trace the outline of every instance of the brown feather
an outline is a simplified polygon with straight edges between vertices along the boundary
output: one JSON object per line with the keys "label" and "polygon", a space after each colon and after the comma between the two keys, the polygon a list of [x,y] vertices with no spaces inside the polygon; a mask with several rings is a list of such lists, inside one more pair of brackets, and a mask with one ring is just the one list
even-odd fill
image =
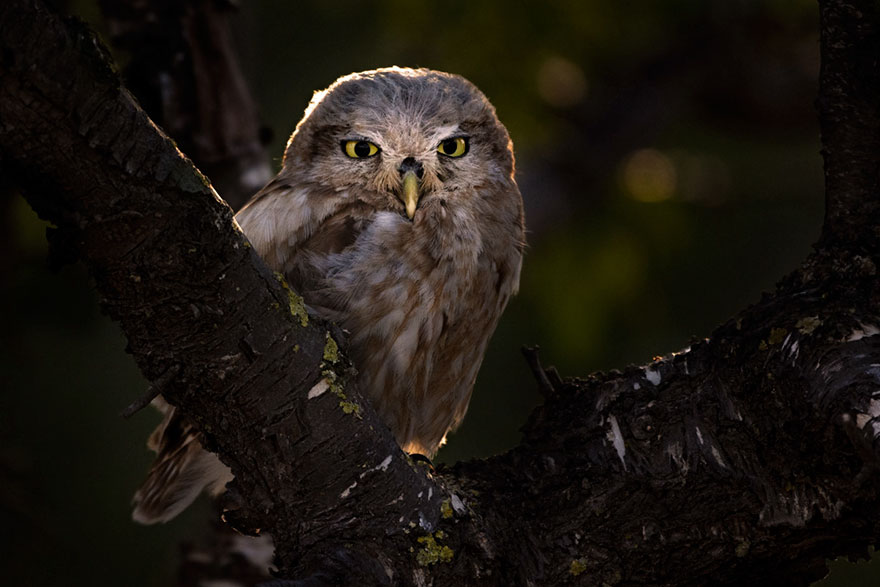
{"label": "brown feather", "polygon": [[[509,136],[485,96],[464,78],[434,71],[391,68],[346,76],[315,96],[287,146],[282,169],[235,217],[268,266],[284,273],[293,288],[301,294],[312,312],[334,321],[350,332],[351,351],[361,386],[404,450],[432,456],[463,418],[488,341],[509,298],[518,287],[524,241],[523,206],[514,178],[514,159]],[[208,468],[196,453],[197,437],[170,414],[156,432],[159,457],[147,483],[137,496],[139,510],[163,521],[205,485],[218,486],[218,468],[211,469],[212,480],[193,482],[192,473]],[[408,218],[403,201],[402,161],[410,159],[419,171],[419,203],[412,218]],[[469,151],[457,159],[437,151],[443,140],[466,136]],[[340,147],[350,140],[372,142],[377,151],[372,157],[352,158]],[[181,441],[187,433],[195,438],[189,442]]]}
{"label": "brown feather", "polygon": [[199,440],[200,435],[187,419],[180,416],[176,409],[159,397],[153,403],[164,415],[162,422],[151,435],[147,444],[157,455],[146,480],[133,498],[133,519],[142,523],[166,522],[174,517],[184,509],[205,489],[217,494],[233,476],[214,454],[204,450]]}

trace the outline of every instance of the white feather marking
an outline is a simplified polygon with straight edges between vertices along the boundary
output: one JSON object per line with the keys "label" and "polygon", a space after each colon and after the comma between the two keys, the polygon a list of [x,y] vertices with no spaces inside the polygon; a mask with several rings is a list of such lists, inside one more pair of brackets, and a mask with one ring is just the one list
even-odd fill
{"label": "white feather marking", "polygon": [[372,272],[369,276],[369,281],[370,285],[376,286],[381,285],[388,279],[388,269],[383,266]]}
{"label": "white feather marking", "polygon": [[645,377],[652,385],[656,386],[660,384],[661,380],[661,376],[660,371],[649,368],[645,368]]}
{"label": "white feather marking", "polygon": [[311,228],[310,224],[312,220],[313,206],[308,206],[308,197],[305,191],[298,191],[285,198],[279,198],[272,210],[279,220],[283,220],[283,225],[278,228],[283,231],[278,234],[288,234],[292,237],[301,229],[305,229],[307,237],[311,232]]}
{"label": "white feather marking", "polygon": [[375,213],[373,222],[370,227],[370,231],[387,232],[391,231],[396,232],[403,218],[398,214],[391,212],[384,211]]}
{"label": "white feather marking", "polygon": [[422,321],[415,316],[410,316],[408,324],[395,341],[391,349],[391,354],[396,370],[400,373],[404,373],[409,370],[417,345],[419,332]]}
{"label": "white feather marking", "polygon": [[372,330],[384,338],[388,337],[393,333],[397,331],[406,316],[402,308],[397,308],[387,313],[378,320]]}
{"label": "white feather marking", "polygon": [[453,135],[459,132],[459,127],[456,123],[451,125],[447,125],[443,126],[438,126],[433,134],[433,139],[434,137],[439,144],[440,140],[451,137]]}

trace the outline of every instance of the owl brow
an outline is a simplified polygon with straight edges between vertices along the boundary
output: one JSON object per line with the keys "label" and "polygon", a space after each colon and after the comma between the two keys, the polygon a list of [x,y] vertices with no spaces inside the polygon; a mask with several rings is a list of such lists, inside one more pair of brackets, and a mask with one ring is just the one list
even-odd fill
{"label": "owl brow", "polygon": [[479,122],[472,120],[465,120],[459,124],[460,132],[469,134],[473,134],[477,130],[481,128],[481,126]]}
{"label": "owl brow", "polygon": [[338,141],[336,137],[343,132],[347,130],[345,126],[333,124],[326,124],[315,127],[310,133],[316,138],[311,143],[310,153],[314,156],[320,152],[326,150],[338,148]]}
{"label": "owl brow", "polygon": [[460,124],[456,124],[445,124],[436,129],[437,135],[443,135],[450,134],[461,133],[462,131]]}
{"label": "owl brow", "polygon": [[356,141],[362,141],[372,143],[378,147],[377,143],[374,139],[362,136],[354,135],[350,136],[346,135],[342,135],[341,142]]}
{"label": "owl brow", "polygon": [[314,132],[316,135],[327,136],[333,135],[340,134],[349,130],[346,126],[337,124],[323,124],[325,125],[316,126]]}

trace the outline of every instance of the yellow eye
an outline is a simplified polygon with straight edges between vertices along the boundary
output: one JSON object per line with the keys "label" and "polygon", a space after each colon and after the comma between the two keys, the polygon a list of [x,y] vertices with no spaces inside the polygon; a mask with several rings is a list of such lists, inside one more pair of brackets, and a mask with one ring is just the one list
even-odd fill
{"label": "yellow eye", "polygon": [[456,137],[443,140],[438,146],[437,149],[440,154],[455,158],[461,157],[467,153],[469,149],[468,139],[465,137]]}
{"label": "yellow eye", "polygon": [[379,148],[374,144],[368,141],[362,140],[347,140],[342,142],[342,150],[349,158],[366,158],[374,156],[379,152]]}

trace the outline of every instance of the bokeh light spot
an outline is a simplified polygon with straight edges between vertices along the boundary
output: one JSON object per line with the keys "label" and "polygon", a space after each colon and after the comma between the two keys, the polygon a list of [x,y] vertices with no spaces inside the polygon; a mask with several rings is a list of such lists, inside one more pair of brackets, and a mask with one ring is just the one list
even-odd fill
{"label": "bokeh light spot", "polygon": [[570,107],[580,102],[586,94],[587,88],[587,82],[583,70],[576,64],[562,57],[555,56],[547,59],[540,66],[537,73],[537,87],[539,95],[548,103],[554,107],[563,108]]}
{"label": "bokeh light spot", "polygon": [[659,202],[669,199],[674,194],[677,183],[677,175],[675,166],[670,157],[655,149],[641,149],[634,152],[626,158],[621,169],[621,180],[623,188],[629,196],[636,200],[644,202]]}

